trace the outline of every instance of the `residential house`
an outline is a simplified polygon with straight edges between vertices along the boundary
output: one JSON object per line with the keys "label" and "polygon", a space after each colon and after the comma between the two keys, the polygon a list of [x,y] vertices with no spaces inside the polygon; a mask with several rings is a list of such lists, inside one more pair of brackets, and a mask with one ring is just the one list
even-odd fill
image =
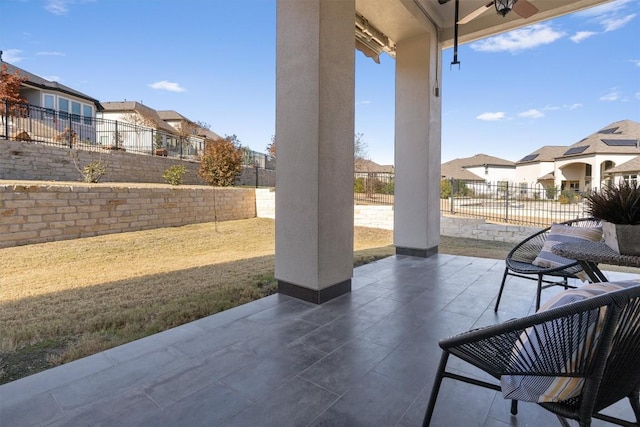
{"label": "residential house", "polygon": [[638,182],[638,176],[640,176],[640,155],[626,162],[605,171],[605,176],[611,183],[615,184],[622,180],[629,182]]}
{"label": "residential house", "polygon": [[[520,194],[524,192],[530,197],[546,198],[546,188],[554,188],[555,184],[555,159],[560,156],[568,150],[568,146],[544,146],[527,155],[516,162],[516,182],[521,185]],[[528,194],[533,191],[535,194]]]}
{"label": "residential house", "polygon": [[[182,141],[182,148],[186,155],[198,155],[204,148],[205,142],[207,138],[206,129],[203,128],[196,123],[175,111],[171,110],[162,110],[157,112],[160,118],[176,130]],[[209,131],[212,134],[216,137],[218,137],[213,139],[221,139],[218,135]]]}
{"label": "residential house", "polygon": [[478,154],[465,158],[459,158],[446,162],[441,165],[441,177],[444,179],[466,179],[478,181],[490,182],[507,181],[511,182],[515,180],[515,175],[516,165],[514,162],[485,154]]}
{"label": "residential house", "polygon": [[612,175],[607,171],[634,159],[640,155],[640,123],[630,120],[622,120],[611,124],[599,130],[591,135],[572,145],[561,155],[555,159],[554,184],[563,190],[588,191],[600,188],[611,183]]}
{"label": "residential house", "polygon": [[381,173],[394,174],[394,165],[381,165],[377,163],[367,159],[356,159],[354,163],[354,170],[357,178],[358,174]]}
{"label": "residential house", "polygon": [[37,138],[41,135],[56,138],[68,137],[72,135],[74,139],[95,142],[95,121],[96,113],[102,110],[102,105],[97,99],[55,81],[51,81],[8,63],[1,61],[0,66],[5,65],[8,73],[13,75],[17,73],[26,80],[21,84],[20,95],[25,98],[30,107],[28,117],[14,117],[9,120],[9,137],[15,137],[19,134],[23,133],[22,139],[28,139]]}
{"label": "residential house", "polygon": [[[178,144],[179,136],[176,130],[162,119],[159,115],[157,111],[141,103],[134,101],[124,101],[122,102],[106,102],[102,103],[103,109],[99,115],[100,118],[111,121],[116,121],[128,124],[127,128],[133,129],[133,132],[123,132],[124,138],[123,144],[125,148],[140,147],[154,147],[156,153],[162,155],[166,154],[167,147],[176,147]],[[109,138],[109,135],[102,135],[102,138]],[[102,141],[103,146],[109,141]]]}

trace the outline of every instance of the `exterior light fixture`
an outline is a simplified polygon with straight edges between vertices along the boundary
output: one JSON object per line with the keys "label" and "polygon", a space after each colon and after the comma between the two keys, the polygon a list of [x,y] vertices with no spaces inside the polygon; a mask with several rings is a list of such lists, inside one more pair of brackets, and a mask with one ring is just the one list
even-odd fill
{"label": "exterior light fixture", "polygon": [[517,0],[495,0],[494,2],[495,8],[498,14],[504,17],[508,13],[512,10]]}

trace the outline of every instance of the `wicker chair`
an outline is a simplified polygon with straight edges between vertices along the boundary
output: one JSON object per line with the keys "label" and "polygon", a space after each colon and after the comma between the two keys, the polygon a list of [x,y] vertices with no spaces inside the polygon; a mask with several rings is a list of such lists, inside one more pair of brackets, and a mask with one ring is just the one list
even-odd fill
{"label": "wicker chair", "polygon": [[[537,280],[536,310],[540,307],[541,290],[554,286],[561,286],[567,289],[576,287],[568,284],[568,278],[577,278],[576,274],[584,271],[577,261],[565,265],[560,267],[549,268],[536,266],[532,263],[540,252],[552,227],[548,227],[530,236],[515,246],[508,254],[505,260],[506,264],[505,270],[494,309],[497,313],[507,277],[512,276],[533,280]],[[593,218],[582,218],[563,222],[562,224],[577,227],[595,227],[600,225],[600,220]],[[558,281],[548,280],[543,277],[552,276],[561,279]]]}
{"label": "wicker chair", "polygon": [[[577,420],[580,426],[589,426],[593,417],[619,425],[628,426],[640,426],[640,404],[639,400],[640,376],[640,285],[613,291],[514,320],[471,331],[443,340],[439,344],[443,351],[422,427],[430,424],[442,380],[446,377],[495,390],[500,392],[501,385],[463,376],[447,370],[447,361],[451,354],[499,379],[503,375],[563,376],[576,377],[585,379],[578,396],[561,402],[545,402],[537,404],[557,415],[563,426],[568,426],[567,418]],[[514,360],[514,343],[521,342],[523,333],[555,335],[555,341],[537,350],[528,363],[522,363],[522,359]],[[626,397],[630,402],[637,421],[631,422],[603,414],[599,412]],[[593,337],[593,329],[585,326],[589,317],[602,315],[602,330],[594,348],[589,346],[587,337]],[[576,355],[575,368],[566,372],[566,354]],[[516,416],[518,400],[511,400],[511,413]]]}

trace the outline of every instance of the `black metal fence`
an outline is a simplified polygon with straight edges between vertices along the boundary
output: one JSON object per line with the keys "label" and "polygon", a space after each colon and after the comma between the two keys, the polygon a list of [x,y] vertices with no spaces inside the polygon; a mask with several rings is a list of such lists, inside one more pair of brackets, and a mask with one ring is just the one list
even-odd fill
{"label": "black metal fence", "polygon": [[531,226],[547,226],[554,222],[560,222],[586,216],[584,199],[581,194],[571,190],[560,190],[555,187],[544,186],[539,184],[500,182],[493,183],[480,181],[466,181],[450,179],[441,181],[441,199],[440,208],[442,213],[461,216],[483,218],[492,221]]}
{"label": "black metal fence", "polygon": [[394,205],[394,173],[369,172],[354,172],[354,200],[356,205]]}
{"label": "black metal fence", "polygon": [[[205,139],[200,136],[182,136],[159,130],[122,121],[82,116],[26,104],[11,103],[4,101],[0,106],[0,138],[99,152],[123,151],[138,154],[163,156],[197,161],[205,146]],[[276,164],[272,156],[244,148],[243,166],[262,169],[275,170]]]}

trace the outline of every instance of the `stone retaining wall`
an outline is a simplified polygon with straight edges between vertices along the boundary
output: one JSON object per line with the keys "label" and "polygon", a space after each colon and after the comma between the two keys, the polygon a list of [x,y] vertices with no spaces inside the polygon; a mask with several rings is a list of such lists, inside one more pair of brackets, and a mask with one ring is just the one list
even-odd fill
{"label": "stone retaining wall", "polygon": [[23,182],[19,183],[0,183],[0,248],[115,233],[214,221],[214,196],[218,221],[224,221],[256,217],[256,207],[255,190],[248,188],[214,188],[206,186],[174,186],[159,184],[131,184],[116,186],[105,184]]}
{"label": "stone retaining wall", "polygon": [[[82,182],[83,178],[79,169],[96,160],[106,165],[106,172],[100,182],[111,182],[166,183],[163,177],[164,172],[172,165],[184,165],[187,171],[183,178],[183,184],[192,185],[203,185],[203,181],[197,175],[200,163],[196,162],[167,157],[146,155],[117,151],[94,152],[40,144],[31,142],[0,140],[0,179],[9,180],[72,181]],[[276,171],[249,167],[245,167],[236,180],[236,185],[256,186],[256,179],[260,186],[275,186]]]}

